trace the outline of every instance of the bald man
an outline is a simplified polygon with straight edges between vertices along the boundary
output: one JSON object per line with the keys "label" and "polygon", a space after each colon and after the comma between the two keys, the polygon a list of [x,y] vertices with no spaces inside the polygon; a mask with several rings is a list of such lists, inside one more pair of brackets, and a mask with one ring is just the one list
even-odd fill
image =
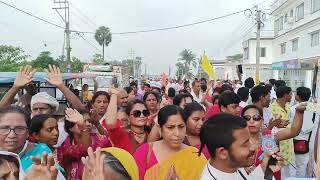
{"label": "bald man", "polygon": [[128,103],[128,96],[127,92],[123,89],[120,89],[117,100],[117,104],[119,108],[126,108]]}

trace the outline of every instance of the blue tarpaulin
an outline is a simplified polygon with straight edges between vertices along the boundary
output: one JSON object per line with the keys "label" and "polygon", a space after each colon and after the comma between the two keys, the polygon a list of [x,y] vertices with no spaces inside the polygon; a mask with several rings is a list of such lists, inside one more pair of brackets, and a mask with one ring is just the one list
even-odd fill
{"label": "blue tarpaulin", "polygon": [[[62,73],[62,79],[65,80],[75,79],[82,78],[95,78],[96,76],[95,74],[85,73]],[[9,83],[13,83],[15,79],[18,72],[0,72],[0,84]],[[45,77],[46,79],[47,75],[45,72],[38,72],[34,74],[35,81],[41,82],[46,82]]]}

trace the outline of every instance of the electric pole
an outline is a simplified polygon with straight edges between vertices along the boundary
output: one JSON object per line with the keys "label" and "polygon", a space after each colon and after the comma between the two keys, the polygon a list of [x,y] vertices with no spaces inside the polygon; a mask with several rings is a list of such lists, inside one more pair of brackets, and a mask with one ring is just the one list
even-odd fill
{"label": "electric pole", "polygon": [[256,39],[256,84],[258,85],[260,82],[260,54],[261,56],[260,50],[261,52],[260,43],[261,27],[262,22],[261,21],[261,10],[258,9],[258,7],[257,5],[256,14],[257,31],[256,36],[257,34]]}
{"label": "electric pole", "polygon": [[[67,60],[67,66],[68,72],[70,72],[71,66],[70,64],[71,60],[70,56],[71,52],[70,39],[71,30],[70,32],[69,13],[69,2],[66,0],[54,0],[54,4],[55,3],[59,6],[54,8],[59,15],[61,17],[65,24],[65,31],[66,49],[67,57],[66,62]],[[59,10],[62,10],[64,14],[64,16],[63,17]]]}

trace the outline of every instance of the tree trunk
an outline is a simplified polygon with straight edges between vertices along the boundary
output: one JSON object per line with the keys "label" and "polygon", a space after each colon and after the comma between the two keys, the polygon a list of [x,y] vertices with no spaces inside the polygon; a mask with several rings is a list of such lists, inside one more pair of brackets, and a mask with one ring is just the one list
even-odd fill
{"label": "tree trunk", "polygon": [[105,44],[103,44],[103,53],[102,51],[103,55],[102,54],[103,58],[103,62],[105,57],[104,54],[104,48]]}

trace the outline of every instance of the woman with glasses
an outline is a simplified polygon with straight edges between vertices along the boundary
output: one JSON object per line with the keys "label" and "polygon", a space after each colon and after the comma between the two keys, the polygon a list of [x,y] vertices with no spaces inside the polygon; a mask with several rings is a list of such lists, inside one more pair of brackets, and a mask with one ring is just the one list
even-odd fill
{"label": "woman with glasses", "polygon": [[158,117],[158,124],[162,138],[162,140],[144,144],[138,148],[134,155],[136,161],[139,169],[139,180],[160,179],[199,179],[203,168],[207,161],[204,155],[198,156],[198,149],[194,147],[183,144],[186,134],[186,124],[183,117],[183,112],[180,107],[173,105],[169,105],[160,109]]}
{"label": "woman with glasses", "polygon": [[[254,166],[246,169],[248,173],[249,174],[253,169],[255,167],[261,164],[260,156],[263,154],[262,145],[262,135],[271,135],[271,130],[266,129],[262,129],[263,127],[263,114],[262,110],[258,107],[254,105],[247,105],[243,110],[241,116],[246,120],[250,135],[250,141],[251,143],[256,145],[257,150],[255,155]],[[273,136],[274,134],[274,139],[278,142],[284,140],[292,138],[298,135],[301,129],[303,121],[303,115],[307,105],[302,103],[297,106],[295,115],[291,128],[290,128],[280,131],[275,130]],[[279,174],[274,174],[274,175],[276,179],[280,179],[280,178]]]}
{"label": "woman with glasses", "polygon": [[132,154],[133,154],[138,147],[143,143],[147,142],[148,132],[145,131],[145,127],[147,123],[147,119],[150,114],[145,103],[139,100],[135,100],[131,102],[129,102],[126,108],[126,113],[128,116],[129,123],[130,125],[129,130],[121,127],[122,121],[118,120],[117,113],[117,96],[120,90],[112,89],[109,91],[111,94],[111,98],[109,106],[108,105],[106,116],[107,118],[104,125],[108,132],[109,137],[114,147],[122,148]]}
{"label": "woman with glasses", "polygon": [[45,144],[38,144],[32,143],[27,140],[29,135],[28,127],[27,122],[29,122],[29,115],[22,109],[18,107],[11,107],[0,109],[0,150],[5,151],[11,152],[19,155],[22,164],[22,168],[24,172],[28,171],[32,165],[32,160],[29,158],[32,156],[38,156],[42,157],[42,153],[46,151],[49,155],[52,152],[49,147]]}

